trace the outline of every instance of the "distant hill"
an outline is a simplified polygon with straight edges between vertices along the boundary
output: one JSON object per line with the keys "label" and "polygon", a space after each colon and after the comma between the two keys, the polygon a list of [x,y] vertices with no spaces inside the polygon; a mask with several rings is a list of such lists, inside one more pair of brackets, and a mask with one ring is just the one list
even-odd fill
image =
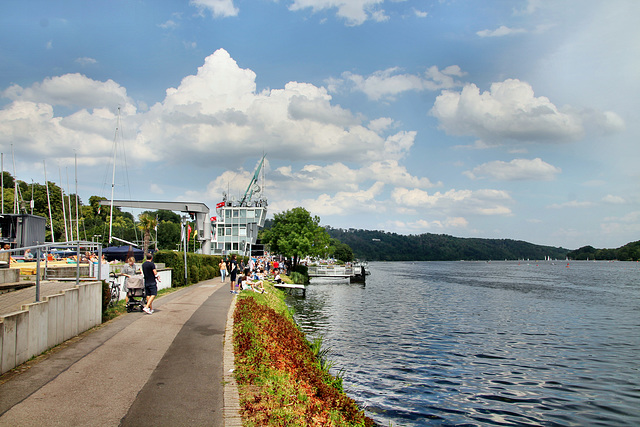
{"label": "distant hill", "polygon": [[563,248],[537,245],[522,241],[502,239],[462,238],[437,234],[403,235],[381,231],[375,231],[356,229],[338,229],[327,226],[325,228],[330,236],[350,246],[356,258],[372,261],[438,261],[461,260],[516,260],[520,259],[543,260],[547,257],[554,259],[565,259],[570,250]]}
{"label": "distant hill", "polygon": [[635,241],[616,249],[597,249],[591,246],[586,246],[570,252],[566,255],[571,259],[578,260],[611,260],[632,261],[636,261],[640,260],[640,241]]}

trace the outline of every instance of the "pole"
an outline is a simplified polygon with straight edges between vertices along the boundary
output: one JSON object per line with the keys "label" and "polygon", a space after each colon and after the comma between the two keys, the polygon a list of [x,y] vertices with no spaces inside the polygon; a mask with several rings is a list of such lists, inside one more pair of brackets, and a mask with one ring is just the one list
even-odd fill
{"label": "pole", "polygon": [[[78,198],[78,189],[77,168],[77,154],[75,154],[75,194],[76,216],[76,237],[79,241],[80,240],[79,231],[79,219]],[[85,239],[86,241],[86,237],[85,235]]]}
{"label": "pole", "polygon": [[118,107],[118,113],[117,124],[114,137],[114,145],[113,143],[114,151],[112,171],[112,182],[111,193],[110,216],[109,239],[109,245],[112,241],[112,233],[113,211],[114,190],[115,182],[116,159],[117,153],[117,140],[118,132],[120,124],[120,107]]}
{"label": "pole", "polygon": [[36,251],[36,259],[37,257],[36,266],[36,302],[40,302],[40,278],[41,252],[41,248],[37,246]]}
{"label": "pole", "polygon": [[0,164],[2,171],[1,177],[0,178],[1,184],[0,184],[2,191],[2,198],[1,202],[2,208],[2,213],[4,216],[4,174],[3,157],[3,153],[1,153],[0,156]]}
{"label": "pole", "polygon": [[47,197],[49,213],[49,217],[51,233],[51,239],[52,243],[55,243],[54,231],[52,217],[51,205],[50,200],[50,196],[48,184],[46,172],[46,164],[44,160],[43,159],[44,173],[45,181],[47,193]]}
{"label": "pole", "polygon": [[187,284],[187,280],[188,276],[187,271],[187,252],[188,246],[186,228],[186,217],[183,217],[182,224],[183,224],[184,234],[183,232],[184,240],[184,269],[185,287]]}
{"label": "pole", "polygon": [[69,217],[69,222],[70,238],[73,242],[74,239],[73,232],[72,207],[71,209],[71,206],[70,187],[69,182],[68,168],[66,168],[67,182],[68,199]]}
{"label": "pole", "polygon": [[68,230],[67,226],[66,215],[66,211],[64,199],[64,194],[60,166],[59,169],[59,175],[61,184],[60,189],[61,187],[61,194],[63,213],[63,217],[65,232],[65,241],[68,242],[69,240]]}

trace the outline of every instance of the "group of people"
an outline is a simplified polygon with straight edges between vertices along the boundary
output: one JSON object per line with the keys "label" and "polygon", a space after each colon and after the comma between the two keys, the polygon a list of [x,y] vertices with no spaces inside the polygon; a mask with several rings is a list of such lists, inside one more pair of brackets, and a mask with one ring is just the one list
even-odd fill
{"label": "group of people", "polygon": [[[122,269],[121,274],[126,277],[124,283],[123,290],[128,293],[128,289],[127,285],[129,278],[137,274],[141,271],[143,275],[144,280],[146,303],[142,310],[148,314],[152,314],[154,310],[152,305],[158,291],[157,284],[160,280],[155,264],[153,262],[153,254],[147,253],[145,262],[143,262],[139,270],[135,267],[135,258],[133,257],[128,258],[127,263]],[[128,294],[125,298],[125,304],[128,304]]]}
{"label": "group of people", "polygon": [[235,254],[226,260],[222,259],[219,264],[222,283],[228,275],[230,282],[230,293],[236,294],[241,290],[251,290],[262,293],[266,292],[264,288],[264,281],[269,275],[277,283],[281,283],[280,274],[282,264],[276,259],[270,259],[266,257],[250,258],[246,266],[243,260],[238,261]]}

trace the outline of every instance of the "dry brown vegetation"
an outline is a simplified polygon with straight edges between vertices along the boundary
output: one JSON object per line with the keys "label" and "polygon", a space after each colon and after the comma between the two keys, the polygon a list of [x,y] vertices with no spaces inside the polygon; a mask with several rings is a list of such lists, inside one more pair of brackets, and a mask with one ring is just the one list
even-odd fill
{"label": "dry brown vegetation", "polygon": [[375,425],[341,389],[341,380],[335,378],[324,369],[304,336],[287,313],[280,299],[280,312],[269,306],[274,304],[275,291],[267,296],[251,292],[241,295],[234,314],[234,347],[236,368],[235,373],[240,393],[243,424],[249,426],[370,426]]}

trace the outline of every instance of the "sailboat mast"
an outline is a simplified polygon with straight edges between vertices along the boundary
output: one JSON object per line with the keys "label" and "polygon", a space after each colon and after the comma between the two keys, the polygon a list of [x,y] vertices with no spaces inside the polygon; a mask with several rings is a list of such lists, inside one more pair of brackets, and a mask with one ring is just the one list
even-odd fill
{"label": "sailboat mast", "polygon": [[79,219],[78,198],[78,189],[77,168],[77,154],[74,155],[75,159],[75,195],[76,217],[76,236],[77,240],[80,240],[79,229]]}
{"label": "sailboat mast", "polygon": [[13,144],[11,144],[11,149],[13,166],[14,180],[14,214],[18,213],[19,214],[20,213],[19,208],[18,186],[17,183],[16,175],[15,158],[13,148]]}
{"label": "sailboat mast", "polygon": [[61,185],[60,186],[61,190],[62,208],[63,213],[63,217],[65,232],[65,241],[69,242],[68,227],[67,229],[66,211],[64,199],[65,198],[64,193],[62,181],[61,170],[59,166],[59,176]]}
{"label": "sailboat mast", "polygon": [[50,196],[48,184],[46,170],[46,164],[44,160],[43,161],[45,182],[47,194],[47,198],[49,214],[50,227],[51,231],[51,235],[52,243],[55,243],[54,231],[53,227],[52,214],[50,199]]}
{"label": "sailboat mast", "polygon": [[67,177],[68,204],[69,212],[69,228],[70,232],[69,232],[71,240],[72,241],[74,240],[73,233],[73,225],[72,212],[71,201],[70,190],[69,179],[68,168],[65,168]]}
{"label": "sailboat mast", "polygon": [[118,107],[117,125],[115,130],[113,150],[114,152],[113,158],[112,177],[111,195],[110,212],[109,242],[111,245],[112,241],[112,236],[113,214],[113,202],[114,198],[115,176],[116,165],[117,149],[117,137],[120,125],[120,107]]}

